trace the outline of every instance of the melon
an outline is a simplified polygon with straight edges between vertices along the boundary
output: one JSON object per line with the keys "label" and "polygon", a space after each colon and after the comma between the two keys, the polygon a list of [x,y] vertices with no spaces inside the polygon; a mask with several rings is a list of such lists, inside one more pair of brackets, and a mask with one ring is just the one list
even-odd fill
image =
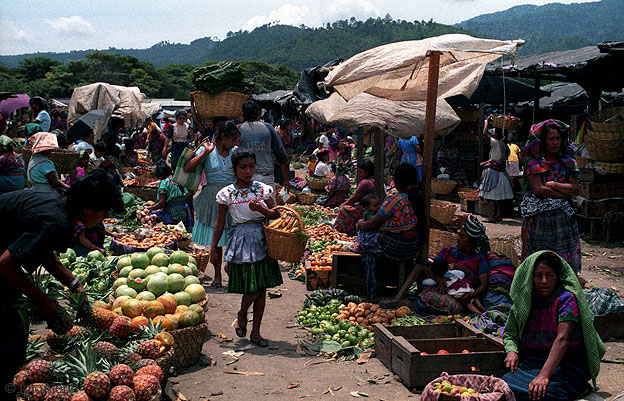
{"label": "melon", "polygon": [[184,305],[188,306],[192,303],[192,299],[190,294],[184,291],[182,291],[175,293],[174,296],[178,305]]}
{"label": "melon", "polygon": [[204,287],[200,284],[191,284],[185,288],[184,291],[188,293],[190,295],[192,303],[196,303],[202,301],[205,297],[206,293]]}
{"label": "melon", "polygon": [[179,251],[175,251],[169,256],[170,263],[173,263],[183,265],[187,265],[189,261],[189,255],[184,252],[185,251],[181,251],[177,250]]}
{"label": "melon", "polygon": [[168,272],[168,265],[166,266],[160,266],[161,272],[165,273],[166,275]]}
{"label": "melon", "polygon": [[125,301],[129,299],[131,299],[132,298],[126,295],[125,295],[119,297],[114,300],[112,307],[114,309],[120,308]]}
{"label": "melon", "polygon": [[164,253],[164,251],[162,248],[158,247],[151,247],[153,248],[149,248],[146,253],[147,257],[151,260],[156,255],[162,253]]}
{"label": "melon", "polygon": [[132,266],[124,266],[119,273],[119,276],[122,277],[126,278],[133,269]]}
{"label": "melon", "polygon": [[188,306],[186,305],[179,305],[176,307],[175,314],[180,314],[188,310]]}
{"label": "melon", "polygon": [[132,265],[130,256],[123,256],[119,258],[116,265],[117,271],[121,271],[121,269],[127,266],[131,266]]}
{"label": "melon", "polygon": [[126,285],[120,285],[115,291],[115,297],[117,298],[123,296],[127,296],[131,298],[132,298],[136,297],[137,293],[135,290]]}
{"label": "melon", "polygon": [[147,274],[145,270],[143,270],[145,269],[135,268],[131,270],[128,275],[128,278],[132,279],[139,278],[143,279],[147,277]]}
{"label": "melon", "polygon": [[189,259],[188,264],[189,264],[193,263],[191,264],[197,265],[196,259],[191,255],[188,255]]}
{"label": "melon", "polygon": [[162,272],[160,272],[153,275],[159,277],[162,279],[166,281],[167,279],[168,281],[168,274],[164,272],[160,271]]}
{"label": "melon", "polygon": [[197,276],[198,274],[198,269],[196,265],[189,263],[188,267],[189,266],[190,267],[192,274],[193,275]]}
{"label": "melon", "polygon": [[136,252],[138,253],[133,253],[131,256],[131,263],[134,268],[138,268],[145,269],[150,263],[149,257],[144,253],[142,252]]}
{"label": "melon", "polygon": [[171,314],[166,314],[165,316],[171,323],[172,329],[170,330],[174,330],[177,329],[179,325],[178,320],[178,319],[175,315]]}
{"label": "melon", "polygon": [[192,269],[188,266],[183,266],[184,270],[184,274],[183,274],[185,277],[193,274]]}
{"label": "melon", "polygon": [[411,309],[407,306],[400,306],[396,311],[396,316],[399,317],[410,316],[411,314]]}
{"label": "melon", "polygon": [[128,281],[126,277],[119,277],[113,284],[113,290],[116,290],[119,286],[123,285],[127,285],[127,281]]}
{"label": "melon", "polygon": [[145,304],[143,308],[143,315],[149,318],[153,318],[157,316],[164,315],[165,313],[165,309],[163,304],[158,301],[154,300],[155,301],[150,301]]}
{"label": "melon", "polygon": [[195,276],[193,275],[189,275],[184,278],[185,285],[184,288],[188,287],[191,284],[200,284],[200,280]]}
{"label": "melon", "polygon": [[177,302],[174,296],[170,294],[163,294],[157,298],[157,302],[158,300],[164,306],[166,315],[167,314],[171,314],[175,313],[177,306]]}
{"label": "melon", "polygon": [[134,299],[129,299],[124,302],[121,307],[122,313],[126,316],[132,318],[136,317],[142,314],[143,308],[141,301]]}
{"label": "melon", "polygon": [[193,304],[189,306],[189,310],[191,310],[194,312],[198,315],[198,322],[197,324],[201,323],[205,321],[205,312],[203,308],[198,304]]}
{"label": "melon", "polygon": [[184,275],[184,271],[185,273],[184,267],[180,264],[175,263],[170,265],[169,264],[167,273],[170,274],[178,273],[179,274]]}
{"label": "melon", "polygon": [[136,277],[138,278],[129,278],[127,281],[127,285],[138,293],[145,290],[147,284],[147,280],[142,278]]}
{"label": "melon", "polygon": [[163,294],[167,289],[167,281],[158,276],[154,275],[154,277],[149,280],[147,284],[147,290],[154,294],[157,297]]}
{"label": "melon", "polygon": [[154,294],[148,291],[141,291],[136,297],[136,299],[140,300],[151,301],[157,300]]}
{"label": "melon", "polygon": [[161,272],[160,266],[150,265],[146,268],[145,267],[145,271],[148,276],[156,273]]}
{"label": "melon", "polygon": [[186,311],[182,313],[178,319],[178,323],[180,327],[188,327],[196,325],[199,319],[199,316],[193,311],[189,309],[189,310]]}
{"label": "melon", "polygon": [[136,332],[140,332],[140,326],[147,326],[149,325],[149,321],[146,317],[142,316],[137,316],[132,319],[132,324]]}
{"label": "melon", "polygon": [[168,282],[167,291],[174,293],[181,291],[185,288],[185,279],[182,275],[177,273],[173,273],[168,276]]}
{"label": "melon", "polygon": [[159,315],[152,319],[154,326],[158,325],[160,322],[160,326],[162,329],[169,330],[173,330],[173,325],[171,321],[163,315]]}
{"label": "melon", "polygon": [[161,267],[164,266],[168,266],[170,262],[169,258],[166,254],[162,253],[157,253],[151,260],[151,264],[157,266]]}

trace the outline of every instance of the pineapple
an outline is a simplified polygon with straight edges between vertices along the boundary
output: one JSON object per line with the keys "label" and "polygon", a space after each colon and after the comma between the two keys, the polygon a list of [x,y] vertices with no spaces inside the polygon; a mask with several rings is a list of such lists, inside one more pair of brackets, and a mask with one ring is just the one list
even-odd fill
{"label": "pineapple", "polygon": [[77,326],[73,326],[71,330],[67,333],[67,336],[72,337],[87,337],[89,333],[88,329],[84,328],[86,327],[75,325]]}
{"label": "pineapple", "polygon": [[136,396],[136,401],[148,401],[158,390],[158,380],[156,377],[149,375],[143,375],[141,376],[137,376],[133,378],[134,389]]}
{"label": "pineapple", "polygon": [[104,398],[110,389],[111,385],[110,380],[107,375],[101,372],[96,371],[88,374],[84,381],[84,388],[87,395],[94,398]]}
{"label": "pineapple", "polygon": [[29,382],[27,380],[28,376],[28,372],[25,370],[20,370],[14,377],[13,381],[13,385],[16,390],[16,392],[21,393]]}
{"label": "pineapple", "polygon": [[72,396],[71,401],[92,401],[92,399],[82,390],[77,392]]}
{"label": "pineapple", "polygon": [[155,359],[159,358],[163,354],[165,350],[157,341],[153,340],[149,340],[139,344],[137,348],[137,353],[144,358]]}
{"label": "pineapple", "polygon": [[27,370],[27,381],[31,383],[36,383],[47,382],[53,379],[54,373],[53,366],[51,362],[45,360],[39,359],[35,359],[24,366],[23,370]]}
{"label": "pineapple", "polygon": [[161,383],[164,377],[163,373],[161,369],[158,365],[150,365],[141,368],[136,371],[135,376],[150,375],[155,376],[158,380]]}
{"label": "pineapple", "polygon": [[93,308],[93,324],[98,328],[104,330],[108,330],[112,324],[115,319],[115,315],[112,311],[99,307],[101,308]]}
{"label": "pineapple", "polygon": [[145,366],[153,365],[157,365],[156,361],[152,359],[146,358],[147,359],[142,359],[136,362],[135,365],[137,368],[141,368]]}
{"label": "pineapple", "polygon": [[118,338],[124,338],[128,336],[133,330],[133,326],[129,318],[121,316],[115,319],[109,329],[110,334]]}
{"label": "pineapple", "polygon": [[131,368],[127,365],[123,364],[115,365],[111,370],[109,375],[111,383],[114,385],[124,385],[129,386],[132,384],[132,380],[134,373]]}
{"label": "pineapple", "polygon": [[137,362],[141,360],[141,356],[138,354],[133,352],[129,354],[124,357],[124,361],[129,364],[137,363]]}
{"label": "pineapple", "polygon": [[62,386],[52,386],[47,392],[44,401],[71,401],[71,397],[70,393],[68,389]]}
{"label": "pineapple", "polygon": [[129,387],[125,385],[118,385],[120,386],[113,387],[110,392],[108,399],[110,401],[135,401],[136,397],[134,391]]}
{"label": "pineapple", "polygon": [[47,345],[54,351],[63,352],[68,345],[69,339],[67,335],[60,335],[49,329],[45,337]]}
{"label": "pineapple", "polygon": [[27,386],[24,391],[23,396],[26,401],[44,401],[48,390],[49,390],[49,386],[44,383],[35,383]]}
{"label": "pineapple", "polygon": [[93,347],[96,353],[110,360],[115,358],[119,355],[119,351],[118,347],[113,344],[109,342],[103,341],[98,341]]}

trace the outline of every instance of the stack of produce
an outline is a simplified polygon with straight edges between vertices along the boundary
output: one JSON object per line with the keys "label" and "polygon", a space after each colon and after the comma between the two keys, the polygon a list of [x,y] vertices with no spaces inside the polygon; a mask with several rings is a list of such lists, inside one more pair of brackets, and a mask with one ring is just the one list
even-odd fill
{"label": "stack of produce", "polygon": [[332,268],[333,253],[336,252],[348,250],[348,247],[329,240],[322,240],[318,241],[311,241],[310,249],[312,253],[307,260],[311,263],[312,270],[331,270]]}
{"label": "stack of produce", "polygon": [[197,90],[207,92],[211,94],[217,94],[221,92],[228,91],[247,93],[251,85],[246,78],[239,63],[235,61],[228,61],[199,67],[192,71],[192,80],[194,85]]}
{"label": "stack of produce", "polygon": [[145,253],[136,253],[119,258],[116,266],[120,276],[113,284],[115,298],[111,310],[102,307],[98,312],[98,320],[103,322],[99,328],[106,329],[119,320],[128,320],[120,324],[136,329],[147,324],[151,321],[168,330],[198,325],[205,321],[204,310],[199,303],[205,300],[206,293],[197,276],[198,272],[195,260],[183,251],[175,251],[168,257],[161,248],[151,248]]}
{"label": "stack of produce", "polygon": [[305,231],[310,238],[315,241],[325,240],[336,241],[353,242],[354,237],[348,237],[345,233],[341,233],[335,230],[333,227],[326,223],[323,223],[317,226],[307,227]]}
{"label": "stack of produce", "polygon": [[149,230],[142,230],[124,235],[115,241],[124,245],[131,246],[131,247],[144,249],[152,247],[160,247],[172,244],[176,241],[176,237],[172,234],[168,233]]}
{"label": "stack of produce", "polygon": [[[363,326],[372,332],[374,323],[379,323],[386,325],[396,322],[397,311],[391,310],[386,310],[380,307],[376,304],[366,303],[360,303],[359,305],[351,301],[346,307],[340,309],[339,315],[336,318],[337,321],[348,320],[351,324]],[[400,308],[398,313],[401,313]]]}
{"label": "stack of produce", "polygon": [[290,215],[286,215],[276,219],[270,223],[267,227],[273,229],[290,233],[295,233],[293,232],[301,231],[296,217]]}
{"label": "stack of produce", "polygon": [[73,273],[80,281],[84,287],[88,295],[96,299],[101,299],[107,297],[110,293],[111,283],[111,272],[113,271],[116,258],[106,258],[103,254],[98,251],[93,251],[88,253],[87,257],[77,257],[73,249],[69,248],[66,252],[60,254],[59,257],[63,265]]}
{"label": "stack of produce", "polygon": [[475,396],[479,396],[483,394],[480,393],[471,388],[451,384],[451,382],[447,380],[443,380],[442,382],[438,382],[433,384],[434,392],[443,393],[449,394],[453,396],[462,396],[460,397],[468,396],[466,397]]}

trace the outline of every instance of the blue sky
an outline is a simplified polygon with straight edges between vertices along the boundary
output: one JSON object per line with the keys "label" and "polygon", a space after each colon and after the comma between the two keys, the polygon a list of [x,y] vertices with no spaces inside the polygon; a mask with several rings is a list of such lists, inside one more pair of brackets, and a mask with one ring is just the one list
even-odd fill
{"label": "blue sky", "polygon": [[[403,19],[408,21],[433,19],[438,22],[452,24],[481,14],[499,11],[521,4],[532,4],[541,5],[552,2],[548,0],[302,0],[233,0],[227,1],[201,0],[120,0],[106,1],[82,0],[76,1],[0,0],[0,55],[37,52],[116,48],[145,48],[164,40],[185,43],[205,36],[223,39],[228,31],[249,30],[264,24],[278,21],[284,24],[317,26],[340,19],[347,19],[353,16],[359,19],[382,17],[388,13],[395,19]],[[579,3],[587,0],[564,0],[560,3]]]}

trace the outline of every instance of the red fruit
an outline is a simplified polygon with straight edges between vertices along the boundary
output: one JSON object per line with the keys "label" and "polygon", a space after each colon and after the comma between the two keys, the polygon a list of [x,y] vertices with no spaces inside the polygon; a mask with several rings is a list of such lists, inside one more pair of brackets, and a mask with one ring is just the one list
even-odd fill
{"label": "red fruit", "polygon": [[68,389],[62,386],[54,386],[48,390],[44,399],[46,401],[71,401],[71,397],[70,393]]}
{"label": "red fruit", "polygon": [[118,338],[124,338],[132,332],[134,328],[132,324],[131,320],[123,316],[115,318],[115,319],[109,329],[109,332],[114,336]]}
{"label": "red fruit", "polygon": [[158,365],[150,365],[141,368],[136,371],[135,376],[150,375],[155,376],[158,380],[161,383],[164,377],[163,373],[161,369]]}
{"label": "red fruit", "polygon": [[132,369],[128,365],[122,364],[114,366],[111,370],[109,375],[111,383],[114,385],[124,385],[129,386],[132,384],[132,380],[134,373]]}
{"label": "red fruit", "polygon": [[449,354],[449,352],[445,350],[440,350],[436,353],[440,355],[443,354]]}
{"label": "red fruit", "polygon": [[147,375],[141,375],[133,378],[134,389],[136,396],[136,401],[148,401],[158,390],[158,380],[155,376]]}
{"label": "red fruit", "polygon": [[164,349],[161,350],[161,346],[157,341],[153,340],[149,340],[139,344],[136,352],[144,358],[155,359],[159,358],[164,353]]}
{"label": "red fruit", "polygon": [[103,398],[107,394],[110,389],[110,380],[107,375],[101,372],[96,371],[91,373],[85,378],[84,383],[84,387],[85,391],[90,397],[97,398]]}
{"label": "red fruit", "polygon": [[46,395],[49,388],[48,384],[42,383],[35,383],[27,386],[24,391],[23,398],[27,401],[44,401]]}
{"label": "red fruit", "polygon": [[131,388],[125,385],[118,385],[120,386],[113,387],[110,392],[108,398],[109,401],[134,401],[136,398],[135,394]]}
{"label": "red fruit", "polygon": [[147,359],[140,359],[140,360],[136,362],[135,366],[138,368],[151,365],[157,365],[156,361],[155,360],[146,358]]}
{"label": "red fruit", "polygon": [[21,370],[14,376],[13,383],[15,389],[17,393],[21,393],[29,382],[27,381],[28,377],[28,372],[25,370]]}
{"label": "red fruit", "polygon": [[30,362],[24,366],[23,370],[28,371],[27,378],[28,383],[37,383],[48,382],[53,378],[54,374],[53,366],[51,362],[41,359],[35,359]]}
{"label": "red fruit", "polygon": [[72,396],[71,401],[92,401],[92,400],[83,390],[77,392]]}

